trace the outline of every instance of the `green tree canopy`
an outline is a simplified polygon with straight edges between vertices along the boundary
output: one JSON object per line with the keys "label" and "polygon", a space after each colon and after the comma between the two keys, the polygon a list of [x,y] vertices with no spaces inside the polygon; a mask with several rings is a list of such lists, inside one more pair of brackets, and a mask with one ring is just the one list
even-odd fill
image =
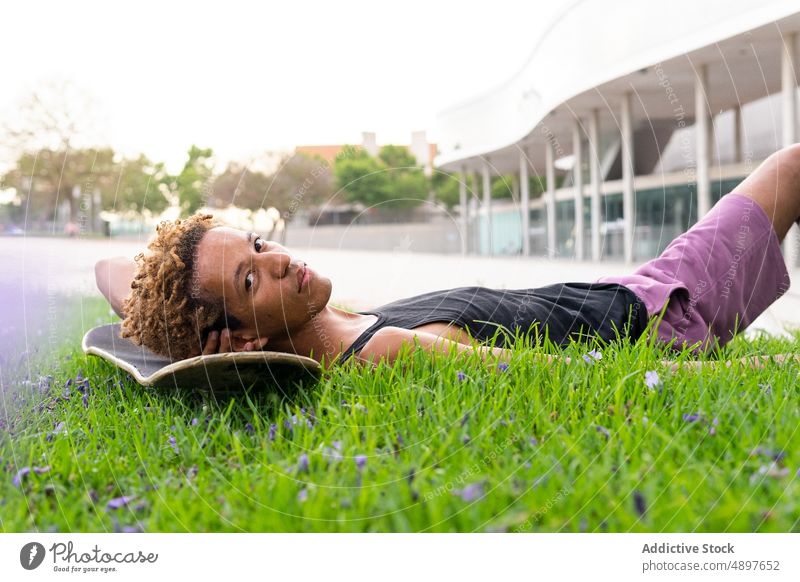
{"label": "green tree canopy", "polygon": [[346,201],[351,203],[360,202],[368,206],[378,205],[391,197],[389,175],[385,164],[381,161],[372,157],[365,150],[353,148],[350,155],[341,157],[335,162],[334,171],[337,189],[342,192]]}
{"label": "green tree canopy", "polygon": [[181,172],[175,176],[171,176],[166,180],[170,193],[176,196],[181,209],[182,213],[190,215],[206,204],[212,193],[212,168],[211,159],[214,152],[209,148],[201,148],[193,144],[188,151],[188,158]]}
{"label": "green tree canopy", "polygon": [[168,202],[162,190],[162,186],[168,177],[163,163],[152,163],[144,154],[132,160],[124,159],[120,160],[115,166],[111,189],[102,191],[103,206],[104,210],[129,210],[141,213],[145,208],[156,215],[168,207]]}
{"label": "green tree canopy", "polygon": [[416,160],[406,147],[389,145],[382,148],[378,158],[374,158],[362,149],[350,149],[347,156],[341,156],[337,161],[334,168],[337,189],[344,192],[344,199],[349,202],[360,202],[368,206],[382,206],[391,208],[406,209],[417,205],[427,199],[430,184],[421,167],[416,166]]}
{"label": "green tree canopy", "polygon": [[[129,160],[116,155],[110,148],[96,149],[62,150],[43,149],[37,152],[27,152],[20,155],[15,165],[1,180],[7,187],[14,187],[33,220],[51,220],[55,218],[57,207],[67,200],[70,210],[70,220],[77,223],[86,212],[134,210],[140,212],[145,208],[158,213],[168,205],[159,186],[166,176],[162,164],[153,164],[144,156]],[[95,206],[95,198],[99,195],[100,207]]]}
{"label": "green tree canopy", "polygon": [[379,159],[387,166],[391,168],[412,168],[418,165],[416,160],[406,146],[387,145],[382,147],[379,153]]}
{"label": "green tree canopy", "polygon": [[280,203],[276,206],[281,212],[285,219],[287,214],[293,214],[300,208],[304,206],[313,206],[325,203],[332,197],[334,190],[333,174],[329,164],[324,160],[318,157],[312,157],[301,153],[289,156],[284,159],[273,176],[274,181],[271,187]]}
{"label": "green tree canopy", "polygon": [[[442,171],[435,171],[431,177],[431,186],[434,192],[435,199],[440,203],[451,209],[460,203],[460,188],[459,184],[461,179],[460,175],[447,173]],[[468,180],[468,193],[470,183]]]}
{"label": "green tree canopy", "polygon": [[242,208],[257,210],[265,205],[265,196],[270,184],[270,178],[263,173],[249,170],[246,166],[233,162],[227,166],[223,173],[215,177],[213,182],[212,191],[207,201],[208,206],[218,208],[225,207],[232,204]]}

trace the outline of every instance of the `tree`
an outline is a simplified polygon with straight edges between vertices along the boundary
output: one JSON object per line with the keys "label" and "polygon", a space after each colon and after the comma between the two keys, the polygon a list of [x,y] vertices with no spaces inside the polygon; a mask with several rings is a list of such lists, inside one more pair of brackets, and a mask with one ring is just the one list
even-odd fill
{"label": "tree", "polygon": [[514,177],[510,175],[502,175],[493,178],[491,181],[491,197],[494,199],[509,199],[513,198],[514,192]]}
{"label": "tree", "polygon": [[272,176],[273,180],[267,195],[269,200],[272,194],[273,206],[279,210],[284,221],[288,222],[302,207],[318,206],[331,199],[334,193],[334,184],[333,173],[328,162],[318,157],[311,157],[304,154],[295,154],[284,158],[278,169]]}
{"label": "tree", "polygon": [[333,179],[329,164],[320,158],[313,158],[300,153],[282,157],[275,172],[268,176],[262,173],[251,171],[246,167],[235,163],[229,164],[225,171],[214,179],[213,192],[209,200],[209,206],[222,207],[232,204],[255,211],[261,209],[273,208],[278,211],[282,222],[284,237],[288,223],[302,207],[322,204],[333,195]]}
{"label": "tree", "polygon": [[414,207],[427,200],[430,184],[429,180],[424,174],[422,169],[410,170],[412,171],[391,170],[390,175],[390,189],[392,193],[391,207],[399,209],[408,209]]}
{"label": "tree", "polygon": [[425,175],[421,166],[418,166],[415,158],[405,146],[387,145],[380,148],[379,159],[389,168],[389,189],[392,208],[399,209],[408,209],[418,205],[423,201],[427,200],[430,188],[430,181]]}
{"label": "tree", "polygon": [[387,145],[382,147],[379,153],[379,159],[390,168],[413,168],[418,166],[415,158],[406,146],[391,145]]}
{"label": "tree", "polygon": [[263,197],[269,183],[268,177],[259,172],[251,172],[247,167],[235,162],[228,164],[224,172],[214,179],[211,194],[207,200],[207,206],[218,208],[223,208],[229,205],[234,205],[252,210],[256,210],[262,207]]}
{"label": "tree", "polygon": [[133,210],[140,212],[145,208],[158,213],[168,204],[158,187],[165,174],[162,164],[153,164],[144,156],[131,160],[120,158],[109,148],[63,151],[46,149],[21,155],[14,166],[3,178],[3,183],[16,189],[32,220],[48,221],[56,219],[57,207],[65,201],[69,203],[71,221],[82,224],[88,230],[92,230],[99,210]]}
{"label": "tree", "polygon": [[[431,186],[434,192],[434,196],[437,201],[445,205],[448,209],[452,209],[460,203],[460,183],[461,177],[456,174],[452,174],[441,171],[435,171],[431,177]],[[468,198],[470,194],[469,191],[469,181],[468,184]]]}
{"label": "tree", "polygon": [[[73,222],[86,222],[89,229],[93,227],[97,209],[96,198],[100,194],[104,208],[108,208],[113,197],[114,177],[118,170],[114,152],[110,147],[97,145],[103,143],[97,122],[99,109],[90,96],[74,84],[66,81],[52,81],[41,85],[19,104],[13,117],[4,124],[2,145],[6,147],[16,161],[15,165],[3,178],[3,182],[16,189],[31,219],[55,220],[58,207],[66,201],[69,207],[69,219]],[[137,172],[123,171],[116,181],[128,182]]]}
{"label": "tree", "polygon": [[4,139],[2,145],[10,149],[14,158],[25,152],[31,153],[44,150],[68,152],[77,149],[90,149],[103,141],[100,137],[97,120],[97,112],[99,108],[91,97],[71,81],[55,80],[40,85],[15,108],[15,115],[3,124]]}
{"label": "tree", "polygon": [[[3,182],[16,189],[32,220],[55,221],[58,205],[66,201],[69,206],[70,221],[77,222],[86,218],[86,212],[92,209],[96,189],[109,188],[109,175],[113,167],[113,151],[109,149],[89,150],[59,150],[43,149],[35,152],[26,152],[20,155],[15,165],[3,178]],[[87,195],[91,200],[86,201]]]}
{"label": "tree", "polygon": [[205,205],[211,194],[213,185],[212,180],[213,174],[211,160],[213,152],[210,148],[203,149],[193,144],[188,151],[188,158],[181,172],[175,176],[169,176],[165,181],[170,192],[176,196],[182,213],[190,215],[194,213],[200,208]]}
{"label": "tree", "polygon": [[154,213],[160,213],[169,205],[161,186],[169,179],[163,163],[153,163],[145,155],[141,155],[133,160],[122,159],[114,166],[113,181],[113,188],[103,192],[103,208],[107,210],[123,211],[127,210],[141,213],[146,209]]}
{"label": "tree", "polygon": [[350,155],[337,159],[334,169],[337,190],[343,192],[345,201],[353,203],[360,202],[368,206],[376,205],[391,198],[389,175],[385,164],[369,155],[366,151],[359,149],[353,149]]}

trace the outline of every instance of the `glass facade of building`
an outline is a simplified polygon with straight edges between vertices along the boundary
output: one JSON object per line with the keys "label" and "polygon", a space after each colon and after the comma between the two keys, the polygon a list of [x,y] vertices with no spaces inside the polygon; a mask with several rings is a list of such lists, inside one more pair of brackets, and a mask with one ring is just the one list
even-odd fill
{"label": "glass facade of building", "polygon": [[[638,261],[646,260],[659,255],[673,239],[693,225],[697,220],[696,183],[687,183],[637,191],[635,195],[635,215],[634,258]],[[614,193],[603,197],[601,203],[601,255],[604,260],[623,260],[623,243],[622,193]],[[492,226],[494,241],[494,255],[520,254],[522,250],[521,220],[517,208],[497,209],[493,211]],[[556,256],[562,258],[575,258],[575,237],[574,200],[563,200],[556,203]],[[547,231],[546,208],[540,207],[530,210],[530,234],[531,254],[535,256],[547,256]],[[712,205],[742,181],[743,178],[712,181],[711,186]],[[591,256],[591,209],[590,200],[587,196],[584,201],[584,258],[589,260]],[[478,254],[488,254],[488,234],[485,228],[485,217],[479,216],[472,223],[472,227],[477,230]]]}

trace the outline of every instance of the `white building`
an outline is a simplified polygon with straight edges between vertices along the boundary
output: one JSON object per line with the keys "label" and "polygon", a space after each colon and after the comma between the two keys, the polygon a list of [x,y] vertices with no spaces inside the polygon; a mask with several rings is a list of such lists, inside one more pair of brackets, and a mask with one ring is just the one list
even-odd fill
{"label": "white building", "polygon": [[[531,53],[518,73],[500,86],[439,114],[439,152],[435,166],[461,175],[462,252],[492,253],[515,252],[598,261],[606,257],[638,262],[656,255],[772,152],[798,140],[797,47],[800,30],[800,4],[795,0],[612,0],[566,1],[542,35],[531,39]],[[514,203],[500,203],[489,196],[492,176],[513,174]],[[533,200],[529,199],[529,176],[546,176],[547,192]],[[520,4],[516,18],[536,19],[536,3]],[[787,240],[785,251],[793,254],[796,227]],[[564,176],[557,189],[556,177]]]}

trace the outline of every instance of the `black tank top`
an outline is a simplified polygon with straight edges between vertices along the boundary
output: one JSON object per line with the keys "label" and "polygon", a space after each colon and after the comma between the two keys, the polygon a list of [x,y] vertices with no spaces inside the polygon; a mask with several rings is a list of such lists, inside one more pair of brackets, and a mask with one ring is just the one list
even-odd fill
{"label": "black tank top", "polygon": [[645,305],[634,292],[622,285],[614,283],[562,283],[533,289],[501,290],[482,287],[463,287],[432,292],[396,301],[370,311],[363,311],[358,313],[378,316],[377,321],[359,336],[341,356],[338,362],[344,362],[360,350],[379,329],[389,326],[411,329],[433,322],[453,323],[465,329],[474,338],[482,342],[489,342],[496,336],[495,347],[508,347],[513,344],[515,331],[543,340],[546,331],[551,342],[564,346],[572,339],[583,341],[595,337],[605,342],[626,337],[636,341],[646,327],[648,319]]}

